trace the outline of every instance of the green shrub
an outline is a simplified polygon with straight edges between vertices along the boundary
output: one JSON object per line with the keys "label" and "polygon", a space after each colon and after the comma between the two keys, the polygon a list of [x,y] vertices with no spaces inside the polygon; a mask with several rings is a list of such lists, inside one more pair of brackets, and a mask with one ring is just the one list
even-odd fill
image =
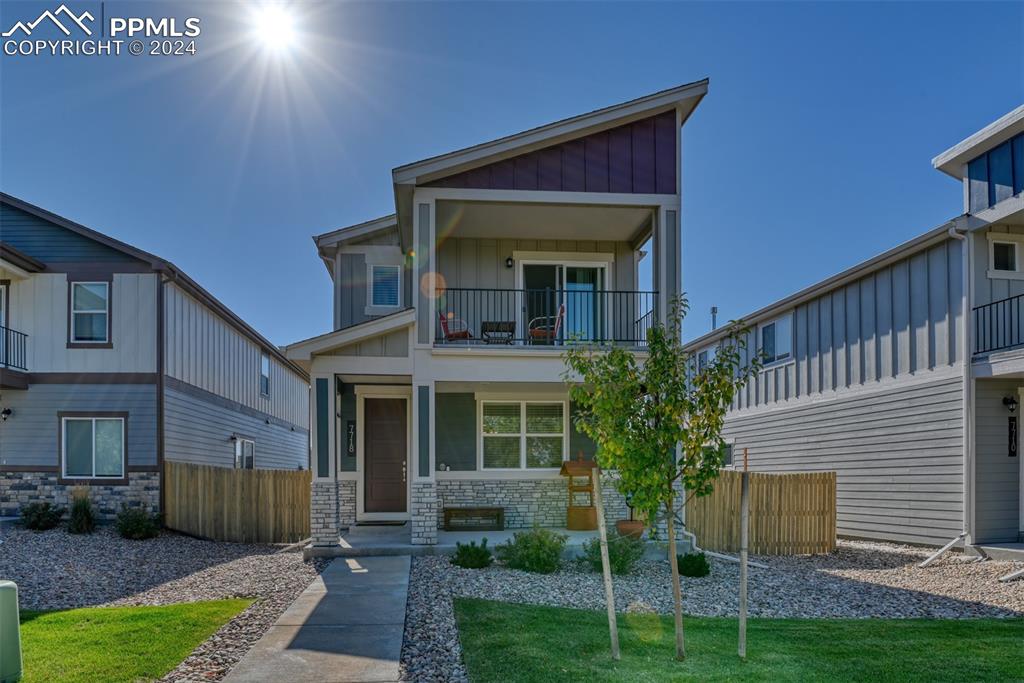
{"label": "green shrub", "polygon": [[20,512],[23,525],[30,530],[41,531],[52,529],[56,527],[60,522],[64,512],[63,508],[58,508],[47,502],[36,502],[24,506]]}
{"label": "green shrub", "polygon": [[487,547],[487,540],[485,537],[478,547],[475,541],[470,541],[468,544],[456,543],[456,551],[451,560],[452,564],[464,568],[475,569],[489,567],[493,561],[492,551]]}
{"label": "green shrub", "polygon": [[566,535],[556,533],[546,529],[535,529],[530,531],[516,533],[513,539],[504,544],[496,546],[498,556],[508,567],[538,573],[552,573],[560,569],[563,550],[568,539]]}
{"label": "green shrub", "polygon": [[139,540],[152,538],[158,535],[160,526],[158,519],[148,514],[144,510],[137,508],[129,508],[126,504],[122,504],[122,511],[117,515],[116,524],[116,529],[121,536],[128,539]]}
{"label": "green shrub", "polygon": [[700,577],[707,576],[711,570],[710,565],[704,553],[690,553],[677,556],[679,572],[681,576],[694,577]]}
{"label": "green shrub", "polygon": [[[618,575],[629,574],[643,555],[645,548],[645,544],[643,540],[627,536],[622,536],[613,532],[608,535],[609,564],[612,573]],[[583,546],[583,558],[594,571],[602,571],[602,562],[600,544],[600,539],[596,537],[585,542]]]}
{"label": "green shrub", "polygon": [[83,496],[76,498],[73,502],[67,527],[68,532],[74,534],[86,534],[91,533],[95,530],[96,524],[96,519],[94,510],[91,502],[88,497]]}

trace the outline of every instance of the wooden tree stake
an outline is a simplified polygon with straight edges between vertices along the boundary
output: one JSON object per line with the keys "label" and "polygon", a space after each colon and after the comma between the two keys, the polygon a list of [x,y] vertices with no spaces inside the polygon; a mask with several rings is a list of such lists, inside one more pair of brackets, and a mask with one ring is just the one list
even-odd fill
{"label": "wooden tree stake", "polygon": [[613,587],[610,566],[606,526],[603,505],[603,498],[600,479],[600,469],[596,464],[592,471],[593,497],[596,508],[602,563],[602,569],[606,598],[611,644],[612,657],[615,661],[620,659],[620,653]]}

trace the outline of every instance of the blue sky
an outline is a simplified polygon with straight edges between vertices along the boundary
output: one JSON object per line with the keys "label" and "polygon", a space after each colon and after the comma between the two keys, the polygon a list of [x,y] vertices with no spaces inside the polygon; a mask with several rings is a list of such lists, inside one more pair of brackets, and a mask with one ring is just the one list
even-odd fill
{"label": "blue sky", "polygon": [[[196,56],[0,57],[0,189],[174,261],[274,342],[285,344],[331,329],[329,277],[317,259],[310,235],[393,212],[392,167],[704,77],[711,78],[710,92],[683,132],[683,278],[693,309],[683,334],[689,339],[709,329],[712,303],[723,320],[744,314],[927,230],[962,211],[959,185],[931,168],[931,157],[1024,102],[1024,3],[614,3],[592,4],[289,3],[299,31],[297,49],[272,56],[251,33],[248,10],[232,3],[104,3],[106,16],[198,16],[203,23]],[[0,8],[3,29],[60,3],[4,2]],[[100,2],[69,2],[69,8],[99,13]]]}

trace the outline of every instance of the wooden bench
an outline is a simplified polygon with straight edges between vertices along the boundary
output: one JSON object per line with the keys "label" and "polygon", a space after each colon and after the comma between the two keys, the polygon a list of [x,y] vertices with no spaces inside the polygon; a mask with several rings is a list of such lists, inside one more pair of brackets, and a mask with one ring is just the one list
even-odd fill
{"label": "wooden bench", "polygon": [[495,531],[504,530],[504,509],[500,507],[458,507],[444,507],[444,530],[449,531],[469,530],[480,531]]}

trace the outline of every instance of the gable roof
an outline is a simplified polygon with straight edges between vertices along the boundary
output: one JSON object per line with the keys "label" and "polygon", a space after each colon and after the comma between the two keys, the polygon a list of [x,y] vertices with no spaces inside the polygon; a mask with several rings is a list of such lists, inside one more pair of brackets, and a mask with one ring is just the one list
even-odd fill
{"label": "gable roof", "polygon": [[290,344],[284,347],[284,351],[292,360],[309,362],[313,355],[361,341],[412,325],[416,319],[415,308],[406,308],[399,311],[354,325]]}
{"label": "gable roof", "polygon": [[276,359],[291,371],[308,382],[308,372],[293,362],[278,348],[180,269],[171,262],[121,241],[46,210],[28,202],[0,191],[0,202],[11,206],[139,260],[149,265],[154,271],[162,274],[201,302],[236,329],[240,333]]}

